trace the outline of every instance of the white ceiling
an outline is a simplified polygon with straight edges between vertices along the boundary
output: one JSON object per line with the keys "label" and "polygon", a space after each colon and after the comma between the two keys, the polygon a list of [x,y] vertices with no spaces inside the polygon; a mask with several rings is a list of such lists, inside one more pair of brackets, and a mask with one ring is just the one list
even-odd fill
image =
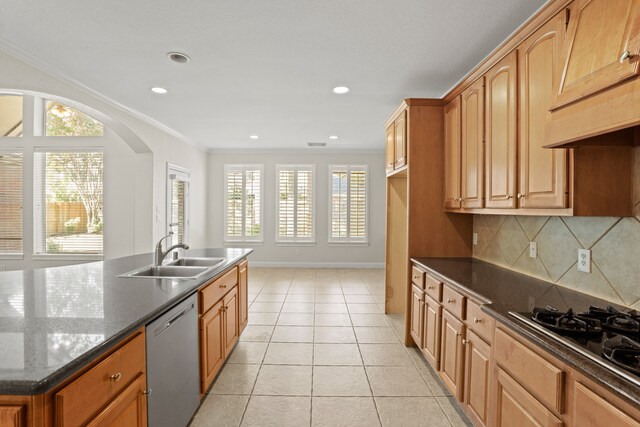
{"label": "white ceiling", "polygon": [[[382,149],[384,145],[384,122],[405,97],[441,97],[475,65],[544,4],[546,0],[133,0],[88,1],[83,0],[9,0],[1,2],[0,37],[73,79],[173,129],[191,142],[210,148],[306,148],[307,141],[328,142],[328,148]],[[174,64],[164,55],[171,50],[185,52],[193,58],[187,65]],[[339,96],[330,92],[335,85],[350,86],[351,93]],[[151,86],[167,87],[169,94],[160,96],[149,92]],[[261,136],[258,141],[249,140],[251,133]],[[329,141],[328,135],[339,135],[338,141]]]}

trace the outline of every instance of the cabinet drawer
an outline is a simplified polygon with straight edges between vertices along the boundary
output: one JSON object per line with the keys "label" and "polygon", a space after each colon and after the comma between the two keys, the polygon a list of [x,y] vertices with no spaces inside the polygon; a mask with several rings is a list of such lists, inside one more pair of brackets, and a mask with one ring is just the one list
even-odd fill
{"label": "cabinet drawer", "polygon": [[526,389],[549,408],[563,414],[564,408],[564,371],[552,364],[500,329],[496,329],[494,347],[494,355],[496,363],[506,371]]}
{"label": "cabinet drawer", "polygon": [[425,277],[426,284],[425,289],[426,294],[428,295],[437,302],[442,302],[442,283],[438,280],[427,274]]}
{"label": "cabinet drawer", "polygon": [[414,266],[412,268],[412,283],[421,288],[422,289],[426,288],[425,287],[425,277],[426,273]]}
{"label": "cabinet drawer", "polygon": [[200,314],[204,314],[212,307],[229,291],[238,283],[238,270],[236,266],[220,277],[214,280],[200,290],[199,300],[200,302]]}
{"label": "cabinet drawer", "polygon": [[55,413],[56,425],[72,426],[84,424],[125,388],[145,370],[145,342],[144,333],[140,332],[136,337],[68,385],[55,395]]}
{"label": "cabinet drawer", "polygon": [[447,286],[443,286],[442,295],[442,303],[444,308],[458,318],[463,320],[464,318],[465,297]]}
{"label": "cabinet drawer", "polygon": [[466,300],[466,321],[468,328],[475,332],[480,337],[488,343],[492,343],[493,339],[493,334],[495,326],[495,320],[490,316],[482,311],[479,305],[470,300]]}

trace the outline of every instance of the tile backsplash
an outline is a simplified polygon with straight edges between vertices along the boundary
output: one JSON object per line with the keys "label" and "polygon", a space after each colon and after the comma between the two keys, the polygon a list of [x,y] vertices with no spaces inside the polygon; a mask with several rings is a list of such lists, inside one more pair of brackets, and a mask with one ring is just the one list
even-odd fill
{"label": "tile backsplash", "polygon": [[[634,185],[635,217],[550,217],[474,215],[474,232],[478,234],[478,244],[472,248],[474,257],[506,268],[539,278],[619,304],[640,310],[640,147],[634,150]],[[578,248],[590,249],[592,253],[591,274],[577,271]],[[529,241],[537,242],[537,258],[529,258]]]}

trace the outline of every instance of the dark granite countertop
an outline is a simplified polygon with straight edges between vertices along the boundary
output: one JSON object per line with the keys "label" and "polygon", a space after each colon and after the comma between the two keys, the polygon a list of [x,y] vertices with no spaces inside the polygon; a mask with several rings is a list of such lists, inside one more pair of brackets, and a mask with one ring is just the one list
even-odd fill
{"label": "dark granite countertop", "polygon": [[594,381],[630,403],[640,406],[640,387],[599,365],[561,343],[551,340],[508,314],[510,311],[519,312],[530,312],[535,307],[553,306],[560,310],[565,310],[569,308],[586,309],[589,305],[604,306],[611,305],[620,309],[624,308],[592,296],[588,295],[472,258],[412,258],[413,261],[443,281],[457,288],[463,293],[482,304],[482,309],[500,322],[567,364],[590,377]]}
{"label": "dark granite countertop", "polygon": [[137,255],[99,262],[59,267],[19,271],[0,272],[0,395],[32,395],[48,391],[107,351],[132,332],[150,322],[193,293],[204,283],[248,256],[253,250],[236,248],[188,250],[188,256],[222,257],[227,259],[224,263],[197,279],[168,279],[120,278],[121,274],[152,263],[152,254]]}

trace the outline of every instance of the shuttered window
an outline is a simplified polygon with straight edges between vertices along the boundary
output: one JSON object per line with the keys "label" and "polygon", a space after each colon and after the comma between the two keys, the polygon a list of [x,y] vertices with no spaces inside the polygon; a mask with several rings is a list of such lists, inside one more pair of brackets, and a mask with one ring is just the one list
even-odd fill
{"label": "shuttered window", "polygon": [[36,149],[34,156],[34,254],[90,254],[101,255],[103,251],[103,153],[94,149],[78,150],[68,150]]}
{"label": "shuttered window", "polygon": [[254,241],[259,242],[263,241],[263,196],[263,165],[242,165],[226,164],[224,168],[224,240],[228,242]]}
{"label": "shuttered window", "polygon": [[172,232],[173,234],[168,240],[168,245],[174,245],[180,243],[188,243],[189,233],[189,194],[190,170],[168,163],[167,168],[167,233]]}
{"label": "shuttered window", "polygon": [[368,167],[364,165],[329,165],[330,187],[329,215],[330,219],[329,228],[329,241],[333,243],[368,243]]}
{"label": "shuttered window", "polygon": [[23,157],[22,153],[16,153],[0,151],[0,254],[20,254],[23,252],[22,215],[23,193]]}
{"label": "shuttered window", "polygon": [[315,165],[276,165],[276,231],[276,242],[305,242],[310,243],[315,242],[315,226],[314,197]]}

